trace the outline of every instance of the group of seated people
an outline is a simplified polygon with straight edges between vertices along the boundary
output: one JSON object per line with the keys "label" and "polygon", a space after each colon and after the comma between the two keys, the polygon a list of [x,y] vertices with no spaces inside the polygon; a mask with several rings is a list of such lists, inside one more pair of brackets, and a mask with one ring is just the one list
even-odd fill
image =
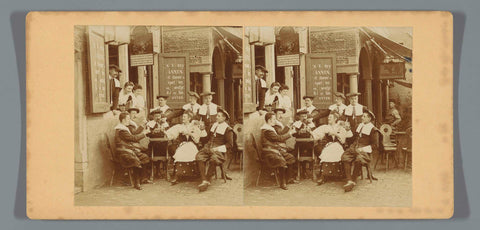
{"label": "group of seated people", "polygon": [[[291,138],[305,138],[312,141],[295,144],[300,156],[314,156],[322,169],[322,164],[333,162],[342,162],[346,180],[344,190],[348,192],[354,189],[356,177],[360,175],[362,165],[371,163],[371,153],[377,150],[377,133],[373,122],[375,118],[374,114],[364,106],[358,104],[358,93],[347,94],[350,102],[348,106],[344,104],[345,96],[341,93],[336,93],[335,104],[329,106],[328,111],[322,111],[313,106],[313,96],[304,96],[305,106],[296,111],[297,121],[283,119],[286,109],[274,107],[265,109],[265,123],[261,128],[263,149],[262,156],[268,166],[279,170],[280,188],[287,190],[287,183],[296,183],[293,172],[297,160],[292,148],[287,146],[287,140]],[[321,173],[317,181],[318,185],[325,183],[326,173]],[[320,119],[328,116],[327,123],[321,125]],[[355,167],[352,172],[352,163]]]}
{"label": "group of seated people", "polygon": [[[205,92],[201,94],[203,101],[202,106],[196,102],[201,96],[194,92],[189,92],[189,103],[177,110],[170,108],[167,104],[168,95],[157,95],[158,106],[149,111],[148,120],[138,116],[140,109],[135,107],[127,108],[125,112],[121,112],[119,116],[120,123],[115,128],[116,155],[123,168],[133,168],[134,188],[141,190],[141,183],[151,183],[147,175],[151,153],[155,156],[165,156],[168,151],[174,162],[173,176],[170,182],[173,186],[178,183],[178,176],[177,163],[184,162],[196,162],[201,181],[198,187],[200,192],[205,191],[211,183],[211,179],[215,172],[217,166],[225,162],[227,152],[231,152],[234,145],[234,135],[233,130],[228,123],[230,116],[227,111],[212,102],[214,92]],[[150,141],[147,148],[140,145],[139,141],[146,137],[153,138],[162,138],[167,141]],[[173,125],[173,120],[181,116],[181,122]],[[226,179],[232,179],[226,175]]]}

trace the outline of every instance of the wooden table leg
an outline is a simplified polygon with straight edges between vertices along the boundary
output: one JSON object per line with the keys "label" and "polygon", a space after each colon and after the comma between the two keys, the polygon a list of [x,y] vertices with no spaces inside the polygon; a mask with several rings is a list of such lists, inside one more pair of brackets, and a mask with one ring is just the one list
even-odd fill
{"label": "wooden table leg", "polygon": [[154,147],[152,144],[151,151],[151,173],[150,180],[153,181],[154,179],[154,160],[153,162],[154,154]]}
{"label": "wooden table leg", "polygon": [[313,142],[312,151],[312,175],[313,173],[312,178],[312,179],[315,183],[317,180],[317,176],[315,172],[316,161],[315,157],[314,148],[315,142]]}
{"label": "wooden table leg", "polygon": [[300,175],[300,165],[301,167],[300,159],[300,155],[299,146],[298,148],[297,144],[295,144],[295,148],[297,155],[297,179],[299,182],[301,178]]}

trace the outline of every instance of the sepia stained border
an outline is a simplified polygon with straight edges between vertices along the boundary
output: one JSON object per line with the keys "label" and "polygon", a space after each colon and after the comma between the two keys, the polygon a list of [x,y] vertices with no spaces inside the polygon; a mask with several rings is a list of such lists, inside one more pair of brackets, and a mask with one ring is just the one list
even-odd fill
{"label": "sepia stained border", "polygon": [[[26,92],[27,196],[27,216],[33,219],[395,219],[450,218],[453,214],[454,203],[453,196],[453,20],[451,12],[419,11],[327,11],[323,12],[301,11],[282,12],[31,12],[26,17],[26,59],[27,69]],[[127,207],[96,207],[74,206],[74,178],[72,173],[74,165],[74,77],[73,52],[74,48],[73,33],[74,25],[143,25],[254,26],[359,26],[382,27],[413,27],[413,64],[414,68],[413,107],[413,153],[412,207],[300,207],[216,206],[150,207],[141,206]]]}

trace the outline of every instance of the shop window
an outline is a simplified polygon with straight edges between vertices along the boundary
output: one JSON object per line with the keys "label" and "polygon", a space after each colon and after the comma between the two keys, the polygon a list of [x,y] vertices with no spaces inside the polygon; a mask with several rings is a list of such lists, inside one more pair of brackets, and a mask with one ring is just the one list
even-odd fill
{"label": "shop window", "polygon": [[113,64],[118,66],[119,64],[118,47],[118,45],[108,45],[109,65]]}
{"label": "shop window", "polygon": [[265,47],[263,46],[255,46],[255,65],[260,65],[265,66]]}
{"label": "shop window", "polygon": [[337,76],[337,92],[340,92],[346,94],[350,92],[350,82],[349,75],[342,73],[338,73]]}
{"label": "shop window", "polygon": [[198,73],[190,73],[190,91],[193,91],[198,93],[199,94],[203,92],[202,75]]}

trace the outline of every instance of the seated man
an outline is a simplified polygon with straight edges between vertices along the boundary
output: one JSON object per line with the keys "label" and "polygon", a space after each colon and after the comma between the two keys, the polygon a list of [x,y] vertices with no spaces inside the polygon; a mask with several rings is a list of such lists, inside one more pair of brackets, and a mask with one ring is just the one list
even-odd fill
{"label": "seated man", "polygon": [[286,140],[292,137],[292,134],[295,133],[295,129],[290,130],[282,134],[278,134],[274,127],[277,123],[277,121],[274,113],[270,112],[265,114],[265,119],[266,123],[261,127],[261,139],[263,147],[262,156],[269,168],[278,168],[279,172],[280,182],[280,188],[287,190],[287,181],[291,183],[293,180],[292,176],[293,174],[292,170],[293,166],[296,161],[294,156],[290,153],[289,153],[285,144]]}
{"label": "seated man", "polygon": [[140,133],[133,135],[127,127],[130,123],[130,116],[127,112],[122,112],[119,116],[120,123],[115,127],[115,142],[117,159],[118,159],[123,168],[133,168],[134,187],[139,190],[142,190],[140,184],[145,175],[145,165],[151,161],[147,154],[143,153],[139,145],[138,141],[144,138],[150,132],[147,130],[145,130]]}
{"label": "seated man", "polygon": [[[234,136],[233,129],[225,122],[230,118],[228,113],[222,108],[218,106],[218,110],[216,116],[216,122],[212,124],[209,135],[210,139],[198,153],[196,156],[196,159],[202,182],[198,187],[200,192],[206,191],[211,182],[211,178],[215,172],[216,166],[225,163],[225,155],[227,151],[231,151],[233,146],[233,138]],[[209,162],[208,172],[205,175],[205,166],[206,162]]]}
{"label": "seated man", "polygon": [[[148,130],[150,130],[148,137],[153,138],[161,138],[165,137],[165,132],[169,127],[169,125],[166,119],[166,115],[159,110],[155,110],[150,113],[153,115],[153,120],[148,122],[146,125]],[[150,142],[148,145],[148,150],[150,154],[153,149],[153,155],[156,156],[166,156],[168,146],[168,142],[166,141],[164,142]],[[160,169],[160,161],[157,168]],[[160,171],[157,172],[160,173]]]}
{"label": "seated man", "polygon": [[[356,130],[356,137],[355,141],[343,154],[341,158],[343,164],[347,182],[344,186],[345,193],[351,191],[356,184],[355,181],[360,171],[363,164],[369,164],[371,160],[371,156],[372,152],[377,150],[377,144],[376,129],[372,122],[375,118],[374,113],[365,108],[364,107],[362,118],[362,123],[359,124]],[[351,167],[352,161],[355,165],[352,176]]]}
{"label": "seated man", "polygon": [[[293,126],[296,132],[293,136],[296,138],[310,138],[312,137],[310,133],[315,127],[310,123],[309,122],[308,115],[308,111],[306,110],[299,110],[297,113],[298,117],[299,115],[299,120],[295,121],[293,124]],[[312,156],[312,153],[313,147],[312,143],[307,142],[304,142],[300,143],[296,143],[296,147],[298,148],[300,158],[301,157],[307,157]],[[307,161],[302,161],[304,162],[301,162],[303,176],[304,178],[308,178],[308,174],[306,171]]]}

